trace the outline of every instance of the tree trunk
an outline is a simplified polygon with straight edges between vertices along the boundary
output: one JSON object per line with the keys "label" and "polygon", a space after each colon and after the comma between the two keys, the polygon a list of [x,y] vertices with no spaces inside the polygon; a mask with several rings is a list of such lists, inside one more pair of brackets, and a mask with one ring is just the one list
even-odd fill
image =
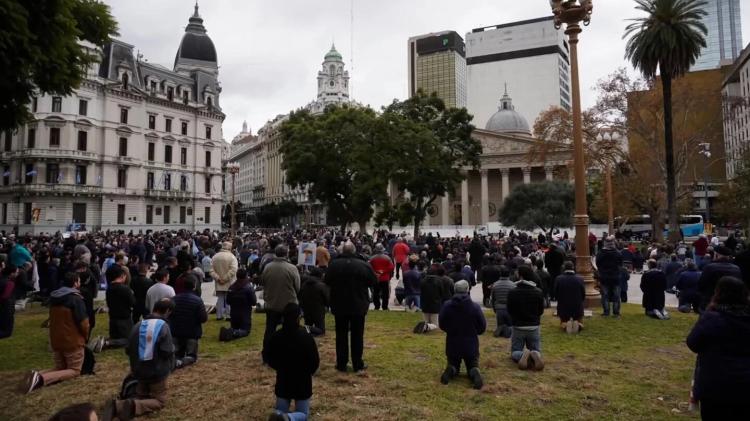
{"label": "tree trunk", "polygon": [[676,185],[674,165],[673,148],[672,105],[672,79],[670,73],[664,70],[664,66],[660,66],[661,77],[663,92],[664,120],[665,142],[665,157],[667,193],[667,208],[669,224],[669,241],[675,243],[680,240],[678,217],[676,199]]}
{"label": "tree trunk", "polygon": [[423,206],[422,199],[417,199],[416,204],[414,211],[414,229],[413,234],[415,242],[419,235],[419,229],[422,221],[426,210],[426,206]]}
{"label": "tree trunk", "polygon": [[357,222],[359,226],[359,233],[365,235],[363,234],[367,234],[367,219],[363,219],[358,221]]}
{"label": "tree trunk", "polygon": [[652,241],[656,242],[660,242],[663,238],[663,226],[661,222],[662,220],[662,213],[658,212],[650,215],[651,219],[652,231]]}

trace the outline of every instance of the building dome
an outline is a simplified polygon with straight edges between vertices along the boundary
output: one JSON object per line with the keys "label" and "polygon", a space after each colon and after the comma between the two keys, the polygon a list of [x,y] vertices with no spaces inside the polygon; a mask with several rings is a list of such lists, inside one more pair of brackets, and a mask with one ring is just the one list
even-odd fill
{"label": "building dome", "polygon": [[500,102],[499,110],[489,119],[486,125],[486,130],[501,133],[531,136],[531,132],[530,127],[526,119],[519,113],[515,111],[512,101],[507,92],[507,88]]}
{"label": "building dome", "polygon": [[332,44],[331,50],[324,57],[325,61],[343,61],[342,55],[336,50],[335,45],[336,44]]}
{"label": "building dome", "polygon": [[176,55],[175,64],[182,59],[199,61],[217,63],[217,57],[216,50],[212,41],[206,32],[203,21],[198,12],[198,6],[196,3],[194,13],[190,18]]}

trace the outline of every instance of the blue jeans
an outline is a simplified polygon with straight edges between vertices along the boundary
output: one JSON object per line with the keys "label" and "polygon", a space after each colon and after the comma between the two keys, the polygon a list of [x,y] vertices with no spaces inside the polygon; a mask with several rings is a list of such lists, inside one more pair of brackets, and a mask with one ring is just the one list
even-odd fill
{"label": "blue jeans", "polygon": [[310,400],[295,400],[295,412],[289,412],[291,405],[291,400],[277,397],[275,409],[283,413],[287,414],[290,420],[295,421],[306,421],[309,415],[309,410]]}
{"label": "blue jeans", "polygon": [[612,303],[612,313],[616,316],[620,314],[621,294],[621,289],[619,285],[608,285],[600,284],[601,299],[603,310],[604,315],[610,315],[610,308],[609,304]]}
{"label": "blue jeans", "polygon": [[511,339],[511,358],[517,363],[523,355],[524,347],[529,349],[531,351],[537,351],[541,352],[541,345],[540,328],[538,327],[532,330],[523,330],[513,327]]}
{"label": "blue jeans", "polygon": [[421,308],[420,303],[420,295],[408,295],[405,297],[405,301],[404,303],[405,307],[410,308],[412,304],[417,308]]}
{"label": "blue jeans", "polygon": [[215,306],[217,319],[222,319],[229,316],[229,306],[227,303],[227,297],[228,291],[217,291],[216,294],[217,298],[216,307]]}

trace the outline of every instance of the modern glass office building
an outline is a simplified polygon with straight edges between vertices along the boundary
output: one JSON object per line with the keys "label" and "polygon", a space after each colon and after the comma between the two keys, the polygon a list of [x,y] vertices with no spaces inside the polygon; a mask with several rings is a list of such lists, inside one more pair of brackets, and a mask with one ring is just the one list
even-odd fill
{"label": "modern glass office building", "polygon": [[732,62],[739,56],[742,50],[742,41],[740,11],[740,0],[707,0],[706,9],[707,15],[704,20],[708,33],[706,38],[707,46],[690,71],[713,69],[721,66],[722,61]]}

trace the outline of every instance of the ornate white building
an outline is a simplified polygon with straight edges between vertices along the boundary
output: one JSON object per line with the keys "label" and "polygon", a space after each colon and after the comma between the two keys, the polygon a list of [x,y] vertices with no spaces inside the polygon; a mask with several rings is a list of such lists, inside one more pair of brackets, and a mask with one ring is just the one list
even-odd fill
{"label": "ornate white building", "polygon": [[0,229],[34,233],[64,231],[72,224],[85,224],[86,229],[138,231],[185,228],[193,230],[220,229],[222,197],[222,176],[221,167],[223,156],[222,123],[225,117],[221,110],[217,55],[213,43],[207,34],[196,5],[179,45],[172,70],[146,61],[134,55],[134,46],[115,40],[97,52],[101,57],[101,62],[90,67],[82,84],[72,95],[66,97],[45,95],[34,98],[31,107],[35,120],[13,132],[4,133],[0,161],[4,172],[0,188]]}

